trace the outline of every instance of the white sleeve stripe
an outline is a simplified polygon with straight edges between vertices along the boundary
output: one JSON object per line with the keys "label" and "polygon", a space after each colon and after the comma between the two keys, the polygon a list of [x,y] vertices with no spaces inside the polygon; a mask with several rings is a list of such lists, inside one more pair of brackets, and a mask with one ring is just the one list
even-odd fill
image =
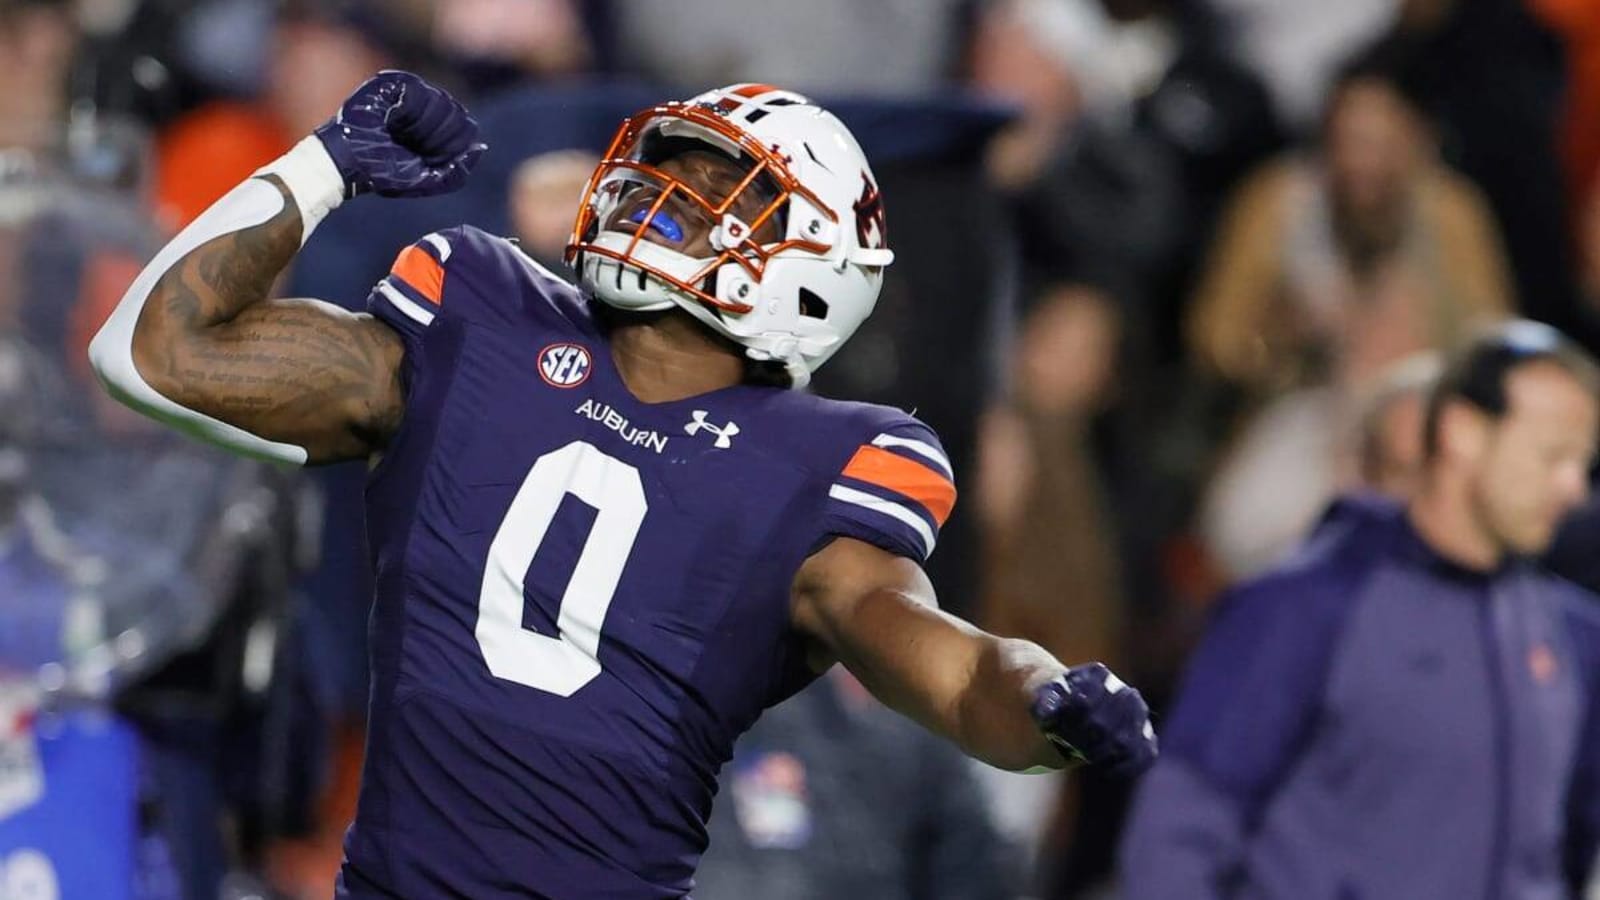
{"label": "white sleeve stripe", "polygon": [[377,288],[380,294],[394,307],[402,314],[424,326],[430,325],[434,318],[434,314],[406,296],[386,281],[379,281]]}
{"label": "white sleeve stripe", "polygon": [[424,236],[423,240],[435,248],[438,251],[439,257],[440,264],[447,263],[452,251],[451,245],[443,238],[435,233],[431,233]]}
{"label": "white sleeve stripe", "polygon": [[929,525],[917,514],[898,503],[841,485],[832,485],[829,491],[830,498],[862,507],[893,518],[913,528],[922,540],[924,547],[924,558],[932,554],[935,544],[935,536]]}
{"label": "white sleeve stripe", "polygon": [[934,446],[922,441],[897,436],[885,433],[877,436],[871,442],[874,446],[883,447],[902,447],[912,451],[935,463],[953,481],[953,471],[947,458]]}
{"label": "white sleeve stripe", "polygon": [[252,457],[300,465],[308,460],[307,450],[294,444],[273,441],[181,405],[155,390],[142,376],[132,354],[133,333],[138,320],[158,281],[188,254],[212,239],[263,224],[284,210],[286,200],[269,182],[253,177],[236,186],[175,236],[139,274],[88,346],[89,359],[96,374],[114,398],[138,412],[176,428],[196,438]]}

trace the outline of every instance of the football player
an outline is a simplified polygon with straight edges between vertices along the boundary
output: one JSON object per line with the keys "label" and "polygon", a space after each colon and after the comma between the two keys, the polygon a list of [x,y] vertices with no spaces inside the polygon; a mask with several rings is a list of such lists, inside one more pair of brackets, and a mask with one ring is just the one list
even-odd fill
{"label": "football player", "polygon": [[302,465],[369,458],[368,519],[378,588],[372,619],[369,753],[339,886],[340,897],[681,898],[689,892],[720,765],[759,713],[840,661],[884,701],[992,764],[1014,770],[1088,762],[1135,773],[1153,761],[1156,745],[1142,698],[1098,664],[1068,668],[1030,642],[994,637],[940,611],[921,568],[956,497],[950,466],[933,432],[897,409],[823,399],[799,390],[869,314],[890,260],[879,188],[856,142],[836,118],[796,93],[747,84],[648,109],[625,121],[587,187],[568,254],[581,283],[575,288],[536,265],[510,242],[466,225],[428,235],[403,250],[358,315],[317,300],[269,297],[275,279],[325,215],[356,195],[425,196],[459,188],[483,150],[474,121],[452,97],[410,73],[383,72],[359,88],[331,121],[228,194],[156,255],[96,337],[90,356],[108,390],[135,409],[238,453]]}

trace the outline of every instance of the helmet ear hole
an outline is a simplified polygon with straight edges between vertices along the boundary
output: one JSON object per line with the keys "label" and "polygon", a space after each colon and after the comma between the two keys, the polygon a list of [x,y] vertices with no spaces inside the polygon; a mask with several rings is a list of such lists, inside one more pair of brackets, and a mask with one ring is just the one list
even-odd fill
{"label": "helmet ear hole", "polygon": [[801,287],[798,292],[798,298],[799,312],[801,316],[819,319],[826,319],[830,305],[814,292],[807,288]]}

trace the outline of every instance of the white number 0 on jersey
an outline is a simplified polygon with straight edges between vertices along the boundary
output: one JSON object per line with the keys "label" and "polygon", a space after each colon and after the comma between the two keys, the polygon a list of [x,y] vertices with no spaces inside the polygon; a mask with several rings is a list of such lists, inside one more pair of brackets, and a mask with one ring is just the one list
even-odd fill
{"label": "white number 0 on jersey", "polygon": [[[492,675],[567,698],[595,678],[601,671],[598,655],[601,628],[648,506],[637,469],[580,440],[539,457],[528,473],[491,543],[481,589],[475,635]],[[562,597],[557,620],[557,636],[546,636],[523,627],[525,577],[564,497],[569,493],[598,511]]]}

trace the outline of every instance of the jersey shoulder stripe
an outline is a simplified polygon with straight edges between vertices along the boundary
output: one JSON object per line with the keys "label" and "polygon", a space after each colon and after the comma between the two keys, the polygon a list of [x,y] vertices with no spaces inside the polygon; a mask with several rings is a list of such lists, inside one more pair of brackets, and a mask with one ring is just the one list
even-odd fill
{"label": "jersey shoulder stripe", "polygon": [[404,284],[385,278],[375,286],[376,297],[373,299],[382,301],[412,321],[424,327],[432,324],[435,314],[426,304],[409,296]]}
{"label": "jersey shoulder stripe", "polygon": [[391,268],[390,277],[408,286],[425,301],[436,306],[442,303],[445,275],[444,267],[431,251],[435,245],[426,240],[409,246],[400,252]]}
{"label": "jersey shoulder stripe", "polygon": [[[936,545],[935,528],[905,504],[841,484],[833,484],[828,491],[830,499],[892,520],[917,538],[916,557],[924,560],[931,555]],[[886,537],[892,538],[895,529],[885,527],[883,523],[870,523]],[[867,524],[871,517],[863,517],[858,514],[840,517]],[[885,549],[902,549],[897,546]]]}
{"label": "jersey shoulder stripe", "polygon": [[847,486],[851,480],[865,483],[892,493],[904,500],[917,505],[940,527],[946,521],[955,503],[956,491],[954,484],[944,472],[931,466],[924,457],[909,458],[871,443],[860,447],[841,473]]}
{"label": "jersey shoulder stripe", "polygon": [[940,448],[931,443],[913,438],[887,433],[883,433],[875,437],[872,442],[873,446],[912,452],[938,467],[948,478],[953,480],[953,469],[948,459]]}
{"label": "jersey shoulder stripe", "polygon": [[442,308],[446,273],[446,263],[452,255],[452,244],[444,234],[436,232],[427,235],[401,250],[388,273],[375,286],[368,299],[368,310],[410,338],[419,337],[422,330],[428,328]]}
{"label": "jersey shoulder stripe", "polygon": [[864,540],[888,551],[921,562],[926,560],[935,547],[939,531],[951,514],[958,496],[950,463],[934,432],[925,424],[898,410],[863,405],[857,413],[857,429],[842,464],[829,479],[823,526],[831,533]]}

